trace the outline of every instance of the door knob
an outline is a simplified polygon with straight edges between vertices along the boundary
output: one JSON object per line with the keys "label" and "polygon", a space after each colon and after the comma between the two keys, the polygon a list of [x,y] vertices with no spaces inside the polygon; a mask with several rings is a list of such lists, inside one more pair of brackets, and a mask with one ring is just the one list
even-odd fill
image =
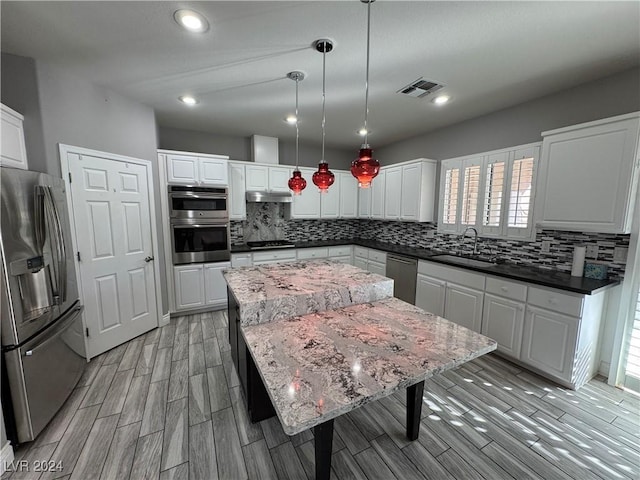
{"label": "door knob", "polygon": [[152,261],[153,259],[154,261],[154,257],[152,256],[148,256],[143,260],[148,263]]}

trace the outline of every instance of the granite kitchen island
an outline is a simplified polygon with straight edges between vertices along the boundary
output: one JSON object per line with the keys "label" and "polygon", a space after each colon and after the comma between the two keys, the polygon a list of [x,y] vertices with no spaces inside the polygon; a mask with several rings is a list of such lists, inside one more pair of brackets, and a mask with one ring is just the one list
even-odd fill
{"label": "granite kitchen island", "polygon": [[290,436],[312,427],[315,435],[316,478],[329,478],[334,418],[401,389],[407,389],[407,438],[414,440],[418,437],[424,379],[495,350],[496,342],[486,337],[392,297],[393,281],[352,266],[324,260],[315,260],[253,267],[234,268],[225,272],[229,295],[229,334],[233,359],[245,397],[250,418],[255,422],[277,414],[285,432]]}

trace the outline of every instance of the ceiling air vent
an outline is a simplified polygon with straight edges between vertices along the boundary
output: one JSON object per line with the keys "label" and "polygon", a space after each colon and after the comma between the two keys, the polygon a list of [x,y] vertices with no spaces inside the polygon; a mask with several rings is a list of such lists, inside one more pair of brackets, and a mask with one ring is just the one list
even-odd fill
{"label": "ceiling air vent", "polygon": [[426,80],[425,81],[422,77],[417,80],[397,91],[399,93],[412,97],[420,98],[437,91],[445,86],[432,81]]}

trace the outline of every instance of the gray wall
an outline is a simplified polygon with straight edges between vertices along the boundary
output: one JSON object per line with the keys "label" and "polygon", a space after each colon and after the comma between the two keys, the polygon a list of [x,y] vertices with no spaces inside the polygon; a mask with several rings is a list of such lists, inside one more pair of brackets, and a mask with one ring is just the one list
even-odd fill
{"label": "gray wall", "polygon": [[[163,149],[215,154],[227,155],[234,160],[251,161],[251,137],[218,135],[210,133],[194,131],[165,127],[160,127],[158,135],[160,148]],[[335,149],[326,149],[325,156],[331,167],[337,169],[348,169],[351,162],[357,154],[356,149],[353,152]],[[299,151],[300,166],[316,167],[321,157],[321,146],[301,141]],[[295,165],[295,142],[279,139],[279,163],[287,165]]]}
{"label": "gray wall", "polygon": [[[157,164],[157,141],[155,115],[152,108],[129,99],[90,82],[72,75],[57,67],[40,61],[2,53],[1,61],[2,79],[1,101],[25,115],[25,126],[32,126],[25,133],[28,160],[30,169],[60,176],[61,171],[58,147],[60,143],[143,159],[151,160],[153,168],[153,181],[155,192],[161,192]],[[168,312],[168,297],[164,269],[160,269],[164,312]],[[158,236],[160,251],[156,253],[160,265],[164,264],[163,236],[159,230]],[[156,206],[156,221],[159,227],[162,223],[159,202]]]}
{"label": "gray wall", "polygon": [[541,140],[540,132],[544,131],[640,110],[640,69],[636,68],[512,107],[388,145],[377,149],[377,158],[385,165],[422,157],[430,158],[438,160],[476,153],[533,142]]}

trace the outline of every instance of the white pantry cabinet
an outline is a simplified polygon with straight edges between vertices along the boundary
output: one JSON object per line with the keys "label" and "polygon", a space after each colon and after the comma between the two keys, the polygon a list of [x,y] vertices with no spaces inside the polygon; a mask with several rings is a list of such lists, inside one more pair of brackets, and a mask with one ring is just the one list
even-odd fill
{"label": "white pantry cabinet", "polygon": [[543,138],[536,206],[536,219],[539,226],[550,229],[612,233],[629,233],[638,175],[638,136],[640,121],[640,113],[628,114],[541,133]]}
{"label": "white pantry cabinet", "polygon": [[166,154],[167,162],[167,180],[169,184],[203,185],[222,186],[228,186],[229,181],[228,176],[228,156],[197,154],[191,154],[187,152],[176,152],[160,150],[158,152]]}
{"label": "white pantry cabinet", "polygon": [[0,145],[0,165],[28,170],[28,166],[23,125],[24,117],[17,112],[1,103],[0,106],[0,113],[1,121],[0,132],[1,136]]}
{"label": "white pantry cabinet", "polygon": [[228,194],[229,200],[229,218],[232,220],[242,220],[246,219],[246,204],[245,171],[245,166],[244,162],[229,162],[229,190]]}
{"label": "white pantry cabinet", "polygon": [[226,283],[222,275],[222,270],[231,266],[231,262],[217,262],[215,263],[180,265],[174,266],[174,282],[176,311],[193,310],[205,307],[222,306],[226,305],[227,301]]}

